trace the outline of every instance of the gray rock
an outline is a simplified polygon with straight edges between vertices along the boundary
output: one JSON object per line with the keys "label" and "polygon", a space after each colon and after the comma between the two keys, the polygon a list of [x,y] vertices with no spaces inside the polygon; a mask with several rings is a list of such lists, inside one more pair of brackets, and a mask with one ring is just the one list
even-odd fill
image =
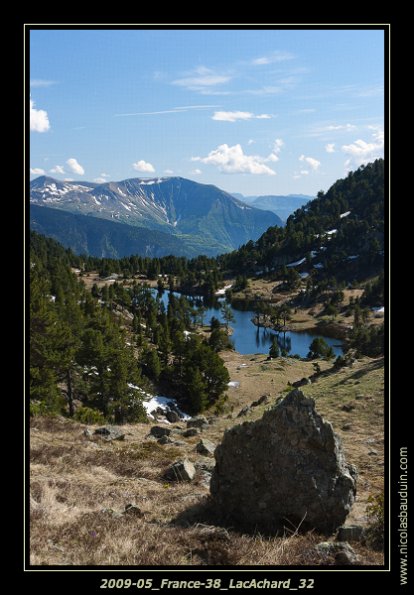
{"label": "gray rock", "polygon": [[176,446],[184,446],[187,444],[183,441],[175,440],[177,441],[173,441],[172,444]]}
{"label": "gray rock", "polygon": [[165,435],[161,436],[157,441],[158,443],[162,445],[168,444],[172,444],[173,442],[169,436]]}
{"label": "gray rock", "polygon": [[232,521],[242,526],[272,532],[287,526],[291,529],[300,525],[302,529],[313,529],[330,534],[342,525],[354,502],[356,470],[345,462],[339,437],[334,434],[331,424],[325,421],[315,410],[315,401],[305,396],[300,390],[293,390],[280,403],[265,413],[260,420],[235,426],[226,432],[222,443],[215,450],[216,466],[212,475],[211,494],[219,509]]}
{"label": "gray rock", "polygon": [[125,433],[121,431],[118,427],[114,426],[103,426],[105,427],[98,428],[94,431],[94,435],[97,435],[107,441],[120,440],[124,440],[125,437]]}
{"label": "gray rock", "polygon": [[238,418],[241,417],[245,416],[252,411],[250,406],[244,406],[240,411],[237,416]]}
{"label": "gray rock", "polygon": [[300,380],[293,383],[292,386],[297,387],[301,387],[312,383],[311,379],[305,377]]}
{"label": "gray rock", "polygon": [[150,435],[155,437],[156,438],[160,438],[163,436],[169,436],[171,433],[171,429],[167,427],[157,426],[152,426],[150,430]]}
{"label": "gray rock", "polygon": [[206,426],[208,426],[208,422],[205,416],[197,416],[187,421],[187,428],[202,428]]}
{"label": "gray rock", "polygon": [[345,404],[341,407],[342,411],[349,412],[351,412],[354,408],[355,410],[355,405],[351,403],[347,403],[349,404]]}
{"label": "gray rock", "polygon": [[200,430],[197,428],[190,428],[188,429],[182,433],[182,436],[187,438],[196,436],[200,434]]}
{"label": "gray rock", "polygon": [[344,431],[348,431],[352,429],[352,425],[351,423],[347,423],[343,425],[341,429]]}
{"label": "gray rock", "polygon": [[338,529],[338,532],[336,537],[337,541],[343,542],[356,541],[362,541],[364,534],[364,528],[359,525],[350,525],[346,526],[343,526]]}
{"label": "gray rock", "polygon": [[127,504],[124,510],[124,514],[130,516],[134,516],[142,518],[144,515],[140,508],[135,505],[131,504]]}
{"label": "gray rock", "polygon": [[198,453],[206,456],[213,455],[216,447],[212,442],[206,439],[201,439],[199,443],[197,444],[196,449]]}
{"label": "gray rock", "polygon": [[196,470],[193,464],[187,459],[175,462],[166,472],[166,477],[171,480],[176,481],[190,481],[195,477]]}
{"label": "gray rock", "polygon": [[270,400],[269,396],[265,394],[266,395],[263,395],[257,400],[251,403],[251,407],[256,407],[264,404],[268,404]]}
{"label": "gray rock", "polygon": [[359,562],[359,558],[351,546],[346,542],[322,542],[315,547],[323,562],[328,562],[332,559],[334,559],[336,565],[346,566],[356,564]]}
{"label": "gray rock", "polygon": [[168,412],[167,410],[166,416],[167,420],[171,423],[175,423],[181,420],[177,412],[170,410]]}
{"label": "gray rock", "polygon": [[94,433],[91,429],[87,428],[85,428],[83,432],[83,435],[87,438],[93,438],[91,437],[95,434]]}

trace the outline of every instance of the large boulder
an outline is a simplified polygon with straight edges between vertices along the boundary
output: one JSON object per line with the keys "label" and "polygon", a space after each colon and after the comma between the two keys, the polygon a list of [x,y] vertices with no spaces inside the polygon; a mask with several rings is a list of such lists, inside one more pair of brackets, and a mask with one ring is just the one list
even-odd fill
{"label": "large boulder", "polygon": [[236,426],[225,433],[223,441],[215,450],[216,466],[213,473],[210,487],[212,496],[218,507],[228,519],[242,527],[259,530],[269,533],[288,528],[315,529],[329,535],[342,525],[354,502],[356,490],[356,470],[345,462],[339,437],[334,434],[331,424],[323,419],[315,410],[315,402],[297,389],[289,393],[281,402],[265,413],[260,420]]}

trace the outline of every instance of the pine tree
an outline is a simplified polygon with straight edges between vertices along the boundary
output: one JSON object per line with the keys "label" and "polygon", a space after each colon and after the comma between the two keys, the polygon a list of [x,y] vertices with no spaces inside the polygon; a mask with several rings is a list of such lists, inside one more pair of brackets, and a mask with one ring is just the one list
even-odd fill
{"label": "pine tree", "polygon": [[272,340],[272,343],[269,350],[269,356],[272,358],[278,358],[280,355],[280,349],[279,345],[277,341],[277,337],[275,335]]}

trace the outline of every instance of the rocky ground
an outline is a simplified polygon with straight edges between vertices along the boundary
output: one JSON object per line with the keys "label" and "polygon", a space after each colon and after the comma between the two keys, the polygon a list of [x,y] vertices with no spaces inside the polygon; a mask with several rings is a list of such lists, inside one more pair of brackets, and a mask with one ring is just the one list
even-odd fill
{"label": "rocky ground", "polygon": [[[292,388],[289,384],[311,375],[314,371],[311,363],[285,358],[267,361],[265,356],[245,356],[228,352],[223,355],[233,381],[240,383],[238,387],[229,389],[225,410],[215,415],[207,413],[208,423],[188,434],[186,422],[167,424],[160,422],[123,426],[124,440],[107,440],[105,436],[93,434],[96,429],[63,419],[36,418],[32,420],[30,441],[31,451],[31,563],[41,565],[228,565],[315,565],[339,563],[341,547],[334,545],[316,546],[327,539],[313,532],[301,536],[293,530],[284,535],[270,536],[245,533],[219,523],[220,512],[215,510],[209,496],[209,481],[215,458],[208,451],[222,441],[224,431],[236,424],[260,418],[266,409]],[[384,464],[384,444],[383,360],[365,358],[333,374],[322,375],[301,389],[315,399],[317,411],[328,419],[342,439],[347,460],[358,468],[357,498],[347,522],[365,526],[368,521],[366,514],[367,498],[383,490]],[[359,564],[382,565],[382,555],[359,542],[351,542]],[[192,463],[187,469],[192,479],[178,482],[171,472],[172,464],[185,459]],[[159,439],[151,428],[155,425],[172,430],[168,437]],[[322,369],[331,366],[321,362]],[[262,398],[262,403],[251,406]]]}

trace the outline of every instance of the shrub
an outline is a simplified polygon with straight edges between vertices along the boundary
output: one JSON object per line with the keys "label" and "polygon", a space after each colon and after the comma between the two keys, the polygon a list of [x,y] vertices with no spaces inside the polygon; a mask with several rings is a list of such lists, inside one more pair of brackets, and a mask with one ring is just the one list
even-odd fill
{"label": "shrub", "polygon": [[76,410],[73,418],[81,423],[91,425],[100,425],[105,423],[105,417],[99,410],[88,407],[82,406]]}
{"label": "shrub", "polygon": [[383,550],[384,544],[384,493],[382,492],[374,496],[370,496],[368,499],[368,503],[366,508],[366,512],[370,523],[366,533],[366,543],[376,550]]}

